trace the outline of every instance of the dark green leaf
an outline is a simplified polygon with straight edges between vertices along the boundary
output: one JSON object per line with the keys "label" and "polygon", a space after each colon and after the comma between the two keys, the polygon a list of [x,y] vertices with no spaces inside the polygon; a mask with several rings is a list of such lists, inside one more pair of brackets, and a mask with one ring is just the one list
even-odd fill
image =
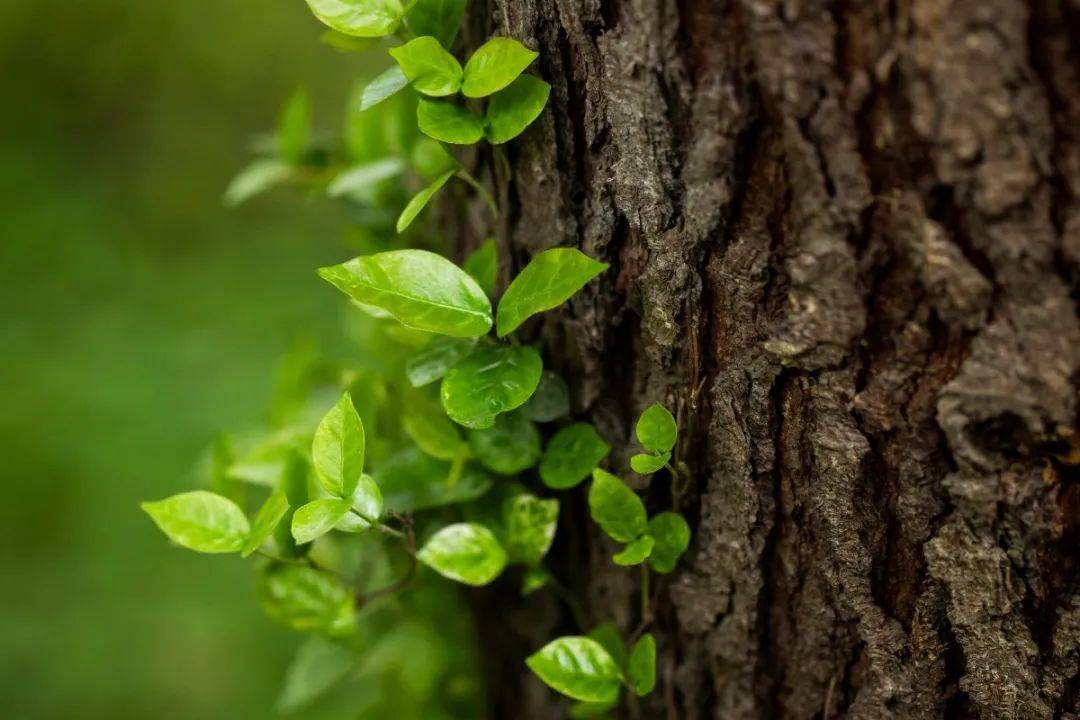
{"label": "dark green leaf", "polygon": [[544,371],[536,391],[522,409],[528,418],[537,422],[550,422],[565,416],[569,414],[569,391],[565,381],[556,373],[549,371]]}
{"label": "dark green leaf", "polygon": [[508,86],[539,55],[514,39],[503,37],[493,37],[474,52],[466,64],[462,86],[462,93],[468,97],[476,98],[488,96]]}
{"label": "dark green leaf", "polygon": [[690,540],[690,529],[685,520],[679,513],[669,511],[658,514],[650,519],[648,532],[655,538],[655,544],[649,560],[650,566],[659,573],[671,573],[677,565],[679,559],[688,547]]}
{"label": "dark green leaf", "polygon": [[312,444],[312,457],[314,466],[320,482],[326,491],[337,498],[350,498],[359,482],[364,466],[366,438],[363,424],[353,405],[350,395],[346,392],[320,422],[315,432]]}
{"label": "dark green leaf", "polygon": [[466,0],[418,0],[406,16],[406,21],[411,31],[418,36],[428,35],[436,37],[444,48],[450,48],[457,34],[466,5]]}
{"label": "dark green leaf", "polygon": [[542,372],[542,362],[538,352],[529,346],[492,346],[478,349],[452,367],[443,378],[440,393],[443,407],[452,420],[467,427],[476,429],[492,427],[497,415],[514,409],[524,404],[536,389]]}
{"label": "dark green leaf", "polygon": [[357,301],[387,310],[400,322],[412,328],[458,337],[476,337],[484,334],[491,328],[491,312],[490,301],[475,281],[450,261],[431,252],[420,250],[396,250],[355,258],[343,264],[319,269],[319,275]]}
{"label": "dark green leaf", "polygon": [[344,499],[320,499],[308,503],[297,509],[293,516],[291,528],[293,537],[298,544],[304,544],[310,542],[332,530],[350,510],[352,500]]}
{"label": "dark green leaf", "polygon": [[507,555],[493,533],[484,526],[473,523],[459,523],[442,528],[417,552],[417,559],[447,578],[470,585],[478,586],[488,584],[501,573],[507,562]]}
{"label": "dark green leaf", "polygon": [[613,556],[613,560],[617,565],[624,566],[630,566],[640,564],[648,558],[654,546],[654,539],[648,535],[642,535],[629,543],[620,552]]}
{"label": "dark green leaf", "polygon": [[498,269],[498,260],[497,249],[494,238],[488,238],[484,243],[467,257],[463,266],[464,270],[473,277],[489,297],[493,295]]}
{"label": "dark green leaf", "polygon": [[504,521],[506,540],[506,549],[509,561],[531,565],[537,565],[551,547],[556,531],[559,512],[559,501],[554,499],[545,500],[530,494],[524,493],[507,499],[504,503]]}
{"label": "dark green leaf", "polygon": [[359,37],[383,37],[396,31],[404,14],[404,8],[399,0],[307,0],[310,9],[318,19],[333,29],[347,35]]}
{"label": "dark green leaf", "polygon": [[407,359],[405,369],[407,378],[413,387],[421,387],[442,378],[452,366],[472,352],[477,340],[473,338],[455,338],[444,336],[436,336]]}
{"label": "dark green leaf", "polygon": [[656,662],[656,646],[654,637],[646,632],[635,644],[631,651],[627,668],[627,674],[630,687],[639,697],[649,694],[655,686]]}
{"label": "dark green leaf", "polygon": [[619,671],[613,659],[599,643],[587,637],[571,636],[556,639],[526,659],[527,666],[544,682],[557,691],[574,699],[589,702],[611,702],[617,697],[620,689]]}
{"label": "dark green leaf", "polygon": [[260,508],[256,515],[241,552],[241,557],[248,557],[258,549],[273,533],[278,524],[290,508],[285,492],[278,490],[272,493]]}
{"label": "dark green leaf", "polygon": [[408,83],[408,79],[400,66],[394,65],[371,80],[364,88],[360,96],[359,110],[363,111],[375,106],[392,96],[405,87]]}
{"label": "dark green leaf", "polygon": [[346,636],[355,632],[355,615],[352,593],[331,574],[301,565],[269,565],[261,574],[259,585],[259,599],[267,615],[276,621],[298,631],[316,631],[332,637]]}
{"label": "dark green leaf", "polygon": [[646,530],[647,524],[645,508],[640,498],[617,477],[597,467],[593,472],[593,482],[590,488],[588,499],[592,517],[610,537],[618,541],[627,543],[635,539]]}
{"label": "dark green leaf", "polygon": [[484,136],[484,126],[480,119],[467,109],[444,101],[421,99],[417,107],[417,120],[419,128],[425,135],[440,141],[453,144],[474,144]]}
{"label": "dark green leaf", "polygon": [[389,49],[389,53],[396,61],[415,90],[425,95],[439,97],[450,95],[457,92],[460,86],[462,77],[462,68],[456,59],[442,47],[436,37],[424,36],[413,39],[398,47]]}
{"label": "dark green leaf", "polygon": [[549,442],[540,465],[540,476],[546,486],[555,489],[565,489],[576,486],[590,474],[597,465],[610,451],[610,446],[602,440],[593,426],[587,423],[575,423],[560,430]]}
{"label": "dark green leaf", "polygon": [[529,468],[536,464],[541,452],[541,438],[534,424],[518,411],[496,416],[493,427],[469,430],[469,444],[475,458],[488,469],[503,475],[513,475]]}
{"label": "dark green leaf", "polygon": [[654,403],[641,414],[636,426],[636,434],[640,443],[653,454],[669,453],[675,445],[677,434],[677,426],[674,418],[668,410],[658,403]]}
{"label": "dark green leaf", "polygon": [[531,315],[556,307],[566,301],[590,280],[608,268],[607,263],[597,262],[574,248],[556,248],[542,252],[536,256],[510,284],[499,303],[497,313],[498,336],[502,337],[513,331]]}
{"label": "dark green leaf", "polygon": [[648,454],[636,454],[630,458],[630,462],[632,469],[639,474],[650,474],[659,470],[665,466],[670,459],[670,453],[666,452],[658,455]]}
{"label": "dark green leaf", "polygon": [[224,203],[230,206],[236,206],[274,186],[288,180],[293,171],[291,166],[276,159],[263,158],[255,160],[240,172],[230,183],[224,194]]}
{"label": "dark green leaf", "polygon": [[299,88],[290,98],[283,107],[279,120],[277,135],[278,150],[282,159],[293,164],[297,164],[302,160],[307,148],[311,131],[311,108],[308,94],[304,88]]}
{"label": "dark green leaf", "polygon": [[448,170],[429,185],[416,194],[403,209],[396,223],[396,229],[398,233],[403,232],[412,222],[419,213],[423,210],[434,195],[454,174],[454,170]]}
{"label": "dark green leaf", "polygon": [[161,501],[141,503],[142,509],[149,514],[157,526],[176,544],[198,552],[207,553],[225,553],[241,551],[250,530],[249,523],[242,510],[231,500],[207,491],[192,491],[172,496]]}
{"label": "dark green leaf", "polygon": [[490,143],[497,144],[504,143],[520,135],[542,112],[547,102],[551,88],[549,84],[531,75],[521,75],[512,83],[492,97],[487,110],[485,134]]}

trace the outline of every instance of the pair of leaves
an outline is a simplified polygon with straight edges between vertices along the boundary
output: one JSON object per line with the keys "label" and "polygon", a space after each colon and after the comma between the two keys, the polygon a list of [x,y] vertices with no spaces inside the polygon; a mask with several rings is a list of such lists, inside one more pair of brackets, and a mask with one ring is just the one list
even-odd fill
{"label": "pair of leaves", "polygon": [[550,85],[532,75],[522,75],[491,98],[485,116],[481,118],[466,108],[445,101],[420,99],[417,109],[417,124],[422,133],[434,139],[451,144],[473,144],[486,137],[492,144],[502,144],[518,136],[538,117],[546,105],[550,92]]}
{"label": "pair of leaves", "polygon": [[460,91],[468,98],[486,97],[510,85],[538,55],[513,38],[493,37],[474,52],[463,68],[436,37],[421,36],[389,51],[413,87],[422,94],[434,97],[443,97]]}
{"label": "pair of leaves", "polygon": [[638,440],[649,453],[639,453],[632,456],[630,461],[632,469],[639,474],[650,474],[664,467],[670,460],[677,437],[677,426],[674,418],[668,410],[658,403],[654,403],[645,410],[638,419],[635,430]]}
{"label": "pair of leaves", "polygon": [[243,557],[251,555],[270,536],[290,507],[284,492],[275,491],[262,506],[251,524],[237,503],[218,494],[206,491],[192,491],[172,496],[160,501],[143,503],[142,507],[151,517],[160,529],[175,543],[192,550],[204,553],[221,553],[240,552]]}
{"label": "pair of leaves", "polygon": [[655,686],[655,640],[647,633],[635,645],[631,652],[624,675],[617,661],[603,644],[592,637],[572,636],[557,638],[526,659],[526,664],[543,682],[562,694],[585,703],[601,704],[609,708],[616,703],[624,678],[628,686],[638,695],[647,695]]}
{"label": "pair of leaves", "polygon": [[505,567],[508,561],[507,553],[491,530],[477,523],[458,523],[443,528],[434,534],[415,555],[418,560],[445,577],[472,586],[486,585],[497,577]]}
{"label": "pair of leaves", "polygon": [[678,560],[689,545],[690,531],[685,519],[676,512],[662,512],[648,520],[644,505],[638,495],[615,476],[597,467],[593,472],[593,481],[588,498],[591,516],[612,539],[628,544],[615,558],[615,563],[622,565],[640,564],[646,560],[656,572],[668,573],[674,570]]}

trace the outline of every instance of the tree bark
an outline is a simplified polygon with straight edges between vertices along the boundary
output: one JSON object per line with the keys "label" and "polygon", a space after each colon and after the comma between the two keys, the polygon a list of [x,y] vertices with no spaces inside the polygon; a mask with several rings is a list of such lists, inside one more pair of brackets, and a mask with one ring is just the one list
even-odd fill
{"label": "tree bark", "polygon": [[[502,195],[501,249],[515,271],[542,248],[571,245],[612,264],[612,270],[567,305],[525,328],[545,341],[549,363],[572,381],[577,412],[592,420],[615,448],[611,465],[641,493],[652,513],[674,507],[690,518],[694,539],[678,570],[652,585],[660,680],[653,695],[624,705],[620,718],[1080,718],[1080,482],[1076,384],[1080,357],[1080,3],[1073,0],[503,0],[474,15],[489,24],[464,38],[473,45],[491,31],[516,37],[542,52],[535,70],[553,85],[549,107],[535,128],[485,164]],[[511,621],[488,629],[494,718],[555,718],[567,707],[523,668],[520,658],[556,635],[583,631],[551,592],[518,601],[505,591],[481,601]],[[628,635],[641,621],[637,570],[614,566],[611,546],[588,519],[583,488],[568,496],[552,561],[555,574],[585,600],[590,622],[612,620]],[[633,420],[653,400],[676,411],[681,431],[676,457],[693,472],[690,486],[680,491],[663,472],[647,480],[629,472]]]}

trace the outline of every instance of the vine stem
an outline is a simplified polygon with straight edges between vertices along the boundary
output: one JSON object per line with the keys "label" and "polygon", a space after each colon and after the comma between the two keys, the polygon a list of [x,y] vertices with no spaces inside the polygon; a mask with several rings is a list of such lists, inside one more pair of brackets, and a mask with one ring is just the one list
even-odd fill
{"label": "vine stem", "polygon": [[403,540],[407,539],[406,533],[402,532],[371,518],[360,512],[354,508],[349,508],[351,512],[366,522],[372,527],[384,534],[390,536]]}
{"label": "vine stem", "polygon": [[498,206],[494,198],[482,184],[464,168],[461,168],[456,171],[456,175],[472,187],[482,198],[486,203],[494,218],[497,220],[500,214]]}

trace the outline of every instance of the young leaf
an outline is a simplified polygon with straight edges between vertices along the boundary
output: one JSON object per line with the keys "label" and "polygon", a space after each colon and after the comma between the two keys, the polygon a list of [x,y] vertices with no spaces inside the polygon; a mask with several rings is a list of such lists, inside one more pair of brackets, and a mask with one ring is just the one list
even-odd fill
{"label": "young leaf", "polygon": [[316,631],[332,637],[346,636],[355,632],[355,613],[352,593],[331,574],[307,566],[274,564],[269,566],[260,576],[258,591],[259,599],[267,615],[276,621],[298,631]]}
{"label": "young leaf", "polygon": [[422,250],[396,250],[358,257],[339,265],[321,268],[319,275],[355,300],[387,311],[403,324],[416,329],[458,337],[475,337],[485,334],[492,325],[490,301],[473,279],[450,261],[434,253]]}
{"label": "young leaf", "polygon": [[541,440],[540,435],[534,424],[518,411],[497,416],[492,427],[469,430],[469,445],[475,458],[488,469],[501,475],[513,475],[532,467],[539,460],[541,452]]}
{"label": "young leaf", "polygon": [[654,403],[641,414],[636,426],[636,434],[639,442],[653,454],[660,454],[670,452],[675,444],[677,433],[677,426],[674,418],[668,410],[658,403]]}
{"label": "young leaf", "polygon": [[464,71],[464,77],[461,89],[465,96],[475,98],[488,96],[508,86],[539,54],[529,49],[514,39],[503,37],[493,37],[474,52],[467,62]]}
{"label": "young leaf", "polygon": [[395,94],[408,84],[408,79],[400,66],[394,65],[371,80],[364,88],[360,95],[359,111],[364,111],[382,102]]}
{"label": "young leaf", "polygon": [[322,419],[315,432],[312,444],[312,461],[321,484],[326,491],[337,498],[350,498],[358,484],[364,467],[366,438],[363,424],[347,391]]}
{"label": "young leaf", "polygon": [[[457,160],[445,149],[441,143],[426,137],[420,137],[416,141],[410,154],[410,163],[425,179],[432,180],[451,170],[455,170],[458,166]],[[464,269],[468,272],[467,261]]]}
{"label": "young leaf", "polygon": [[352,502],[348,499],[320,499],[308,503],[297,509],[294,514],[291,527],[292,535],[298,544],[308,543],[332,530],[349,512]]}
{"label": "young leaf", "polygon": [[405,404],[403,411],[403,426],[406,433],[424,453],[441,460],[452,461],[458,458],[466,450],[465,445],[457,428],[438,407],[431,407],[425,402],[410,402]]}
{"label": "young leaf", "polygon": [[669,511],[656,514],[649,522],[648,533],[654,537],[655,543],[649,562],[650,566],[659,573],[669,573],[673,571],[679,559],[688,547],[690,540],[690,529],[684,518],[679,513]]}
{"label": "young leaf", "polygon": [[289,505],[286,495],[282,490],[276,490],[271,494],[258,511],[252,524],[251,529],[244,543],[241,553],[241,557],[247,557],[254,553],[273,533],[278,524],[288,511]]}
{"label": "young leaf", "polygon": [[630,688],[639,696],[644,696],[652,692],[655,685],[656,663],[656,646],[654,637],[647,632],[635,643],[631,651],[627,667],[627,674]]}
{"label": "young leaf", "polygon": [[593,482],[590,488],[588,500],[592,517],[610,537],[618,541],[627,543],[635,539],[647,529],[646,512],[641,499],[617,477],[598,468],[593,471]]}
{"label": "young leaf", "polygon": [[602,440],[593,426],[587,423],[575,423],[560,430],[549,442],[540,465],[540,476],[546,486],[555,489],[566,489],[576,486],[590,474],[597,465],[610,451],[610,446]]}
{"label": "young leaf", "polygon": [[545,569],[538,567],[531,567],[526,571],[522,581],[521,594],[522,597],[527,597],[546,586],[550,582],[551,578],[550,574]]}
{"label": "young leaf", "polygon": [[424,35],[395,48],[391,48],[388,52],[396,61],[415,90],[425,95],[436,97],[440,97],[456,93],[460,87],[462,78],[462,69],[456,58],[444,49],[436,38]]}
{"label": "young leaf", "polygon": [[526,659],[527,666],[545,683],[557,691],[576,700],[601,703],[613,701],[618,695],[620,687],[619,670],[611,656],[599,643],[587,637],[569,636],[554,640]]}
{"label": "young leaf", "polygon": [[417,107],[417,121],[419,130],[433,139],[452,144],[474,144],[483,137],[483,122],[467,109],[444,101],[421,99]]}
{"label": "young leaf", "polygon": [[473,338],[455,338],[444,336],[435,336],[423,347],[408,358],[405,367],[406,376],[413,387],[420,387],[441,379],[452,366],[472,352],[477,340]]}
{"label": "young leaf", "polygon": [[498,262],[497,249],[494,238],[488,238],[484,243],[467,257],[463,265],[463,269],[474,278],[489,297],[493,295],[498,269]]}
{"label": "young leaf", "polygon": [[536,389],[542,372],[542,361],[538,352],[529,346],[503,346],[481,347],[451,368],[443,378],[440,393],[443,407],[451,419],[464,426],[475,429],[493,427],[497,415],[514,409],[524,404]]}
{"label": "young leaf", "polygon": [[282,159],[293,164],[299,163],[307,149],[311,128],[311,109],[309,97],[306,90],[301,86],[290,98],[283,107],[279,120],[277,135],[278,151]]}
{"label": "young leaf", "polygon": [[348,512],[335,524],[334,529],[345,532],[355,533],[364,532],[372,528],[372,523],[377,521],[383,515],[384,503],[381,491],[379,487],[370,475],[363,474],[353,494],[351,508],[357,512]]}
{"label": "young leaf", "polygon": [[504,521],[506,537],[506,550],[510,562],[517,562],[533,566],[537,565],[549,550],[555,536],[559,511],[559,501],[554,499],[544,500],[530,494],[525,493],[507,499],[504,503]]}
{"label": "young leaf", "polygon": [[284,182],[289,178],[293,171],[289,165],[275,158],[262,158],[254,161],[237,174],[226,189],[223,199],[226,205],[234,207],[278,184]]}
{"label": "young leaf", "polygon": [[454,170],[449,170],[440,175],[436,180],[416,194],[403,209],[396,223],[396,231],[401,234],[424,208],[435,194],[454,174]]}
{"label": "young leaf", "polygon": [[241,550],[250,530],[249,523],[242,510],[233,502],[219,495],[206,491],[192,491],[172,496],[161,501],[141,503],[141,508],[150,515],[157,526],[176,544],[198,552],[207,553],[227,553]]}
{"label": "young leaf", "polygon": [[625,664],[627,651],[620,633],[612,622],[604,622],[594,627],[587,636],[602,645],[615,662],[620,669]]}
{"label": "young leaf", "polygon": [[380,37],[389,35],[396,31],[404,14],[404,8],[399,0],[307,0],[307,4],[313,13],[319,20],[333,29],[346,35],[361,37]]}
{"label": "young leaf", "polygon": [[489,583],[501,573],[507,562],[506,552],[492,532],[482,525],[471,523],[459,523],[445,527],[432,536],[416,555],[417,559],[445,577],[468,585],[479,586]]}
{"label": "young leaf", "polygon": [[450,48],[457,34],[466,5],[466,0],[418,0],[406,16],[406,21],[411,31],[418,36],[428,35],[437,38],[443,47]]}
{"label": "young leaf", "polygon": [[654,546],[654,539],[648,535],[642,535],[629,543],[618,553],[613,556],[613,560],[617,565],[624,566],[630,566],[639,564],[645,561],[649,556]]}
{"label": "young leaf", "polygon": [[670,459],[670,453],[666,452],[658,455],[640,453],[632,456],[630,460],[631,467],[633,471],[639,474],[650,474],[656,472],[665,466]]}
{"label": "young leaf", "polygon": [[569,390],[564,380],[556,373],[549,371],[544,371],[539,386],[534,394],[525,405],[523,410],[527,417],[536,422],[549,422],[568,415],[570,410]]}
{"label": "young leaf", "polygon": [[354,166],[343,171],[334,177],[327,187],[327,195],[334,198],[343,196],[358,197],[370,197],[378,184],[400,175],[404,169],[404,164],[400,158],[393,157]]}
{"label": "young leaf", "polygon": [[520,135],[542,112],[547,102],[551,88],[549,84],[531,75],[521,75],[512,83],[492,97],[486,113],[485,137],[493,144],[504,143]]}
{"label": "young leaf", "polygon": [[503,337],[517,328],[531,315],[554,308],[566,301],[590,280],[608,268],[607,263],[597,262],[574,248],[555,248],[543,252],[536,256],[510,284],[499,303],[497,313],[498,337]]}

